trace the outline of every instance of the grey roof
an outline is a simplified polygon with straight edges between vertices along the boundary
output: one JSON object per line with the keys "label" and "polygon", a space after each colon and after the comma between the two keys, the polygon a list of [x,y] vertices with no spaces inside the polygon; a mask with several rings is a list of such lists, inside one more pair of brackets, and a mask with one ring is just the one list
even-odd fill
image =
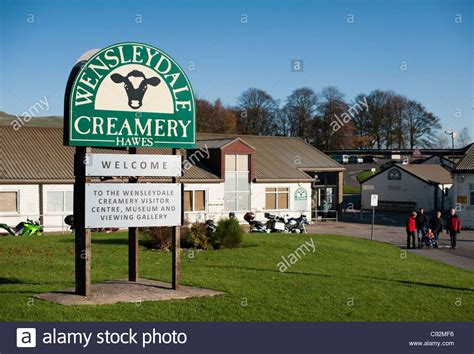
{"label": "grey roof", "polygon": [[420,164],[409,164],[405,165],[401,164],[396,164],[396,166],[421,179],[428,183],[445,184],[453,184],[453,179],[449,171],[445,168],[440,165]]}
{"label": "grey roof", "polygon": [[[1,126],[0,131],[0,184],[13,181],[32,182],[36,181],[55,182],[61,181],[69,182],[74,180],[73,165],[74,147],[63,147],[63,132],[62,128],[29,127],[25,126],[15,131],[11,126]],[[183,181],[203,180],[220,181],[219,177],[201,164],[197,164],[188,169],[184,169]],[[137,148],[137,154],[171,154],[171,149],[149,148]],[[126,154],[125,150],[95,149],[91,152],[98,153],[109,153]],[[169,180],[169,178],[145,178],[149,180]],[[186,150],[181,149],[182,154],[186,156]]]}
{"label": "grey roof", "polygon": [[[25,126],[16,131],[11,126],[1,126],[0,131],[0,183],[25,182],[70,182],[74,180],[73,169],[73,162],[74,148],[62,146],[63,132],[62,128],[31,127]],[[255,177],[257,181],[313,181],[312,177],[304,172],[315,171],[343,171],[345,168],[317,149],[298,138],[240,135],[198,134],[198,146],[205,144],[210,148],[220,148],[238,139],[255,150]],[[218,182],[222,180],[203,164],[199,163],[184,171],[183,182],[203,181]],[[143,148],[137,148],[137,154],[171,154],[171,149]],[[123,150],[97,149],[93,148],[92,153],[127,153]],[[166,178],[153,178],[153,180],[169,180]],[[181,148],[182,153],[186,157],[186,150]]]}
{"label": "grey roof", "polygon": [[474,173],[474,143],[469,146],[466,152],[457,165],[454,171],[455,172],[469,171],[473,171]]}
{"label": "grey roof", "polygon": [[375,177],[381,174],[386,173],[392,168],[395,167],[400,169],[406,172],[427,183],[432,184],[453,184],[453,179],[450,172],[444,167],[440,165],[428,164],[408,164],[406,165],[397,163],[375,174],[364,180],[361,184],[364,184]]}
{"label": "grey roof", "polygon": [[214,139],[198,140],[197,145],[198,148],[202,148],[205,146],[210,149],[217,149],[221,148],[231,142],[235,140],[236,139],[232,139],[227,138],[223,139]]}
{"label": "grey roof", "polygon": [[221,141],[231,141],[238,138],[255,149],[255,177],[257,181],[276,180],[311,181],[315,179],[308,175],[305,171],[345,171],[344,167],[314,147],[299,138],[293,137],[289,137],[269,136],[213,134],[202,133],[198,135],[198,142]]}

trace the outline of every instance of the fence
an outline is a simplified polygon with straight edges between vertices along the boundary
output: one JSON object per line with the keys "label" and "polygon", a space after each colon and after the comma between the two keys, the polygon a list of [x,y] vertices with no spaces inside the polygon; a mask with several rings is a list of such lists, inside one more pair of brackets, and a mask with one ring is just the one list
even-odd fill
{"label": "fence", "polygon": [[337,224],[338,220],[338,211],[336,210],[330,210],[326,211],[315,209],[313,212],[315,223],[317,226],[318,221],[335,220]]}

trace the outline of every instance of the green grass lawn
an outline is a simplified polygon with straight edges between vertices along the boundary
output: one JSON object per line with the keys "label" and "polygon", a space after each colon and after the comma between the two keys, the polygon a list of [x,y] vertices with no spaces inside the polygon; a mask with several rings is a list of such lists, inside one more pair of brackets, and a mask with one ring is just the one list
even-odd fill
{"label": "green grass lawn", "polygon": [[344,194],[359,194],[360,192],[360,186],[353,186],[345,185],[343,191]]}
{"label": "green grass lawn", "polygon": [[[0,237],[0,321],[7,321],[413,321],[474,321],[473,273],[408,253],[405,259],[399,248],[384,243],[347,237],[327,235],[247,234],[242,248],[196,252],[192,259],[186,251],[182,253],[181,270],[182,284],[220,290],[226,292],[223,296],[182,300],[94,306],[63,306],[32,298],[33,294],[74,287],[74,272],[73,235],[52,235],[41,237]],[[122,279],[127,277],[127,242],[125,233],[93,234],[92,249],[92,282],[110,279]],[[169,281],[171,272],[171,253],[140,248],[141,277]],[[287,256],[312,237],[317,251],[305,255],[285,273],[279,272],[277,266],[282,256]]]}
{"label": "green grass lawn", "polygon": [[377,169],[374,174],[371,170],[367,170],[360,173],[357,177],[358,181],[361,183],[363,182],[370,177],[378,172],[378,169]]}

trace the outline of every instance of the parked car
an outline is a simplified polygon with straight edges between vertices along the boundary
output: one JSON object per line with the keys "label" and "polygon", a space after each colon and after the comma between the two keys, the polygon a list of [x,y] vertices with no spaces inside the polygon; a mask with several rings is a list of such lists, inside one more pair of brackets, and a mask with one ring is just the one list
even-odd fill
{"label": "parked car", "polygon": [[343,159],[343,156],[341,155],[332,155],[331,158],[337,162],[341,164],[345,163],[344,162]]}
{"label": "parked car", "polygon": [[353,156],[349,156],[348,161],[349,164],[356,164],[360,163],[359,160],[360,159],[356,156],[352,155]]}
{"label": "parked car", "polygon": [[363,157],[363,162],[366,163],[376,163],[377,161],[376,157],[371,155],[368,155]]}
{"label": "parked car", "polygon": [[393,166],[396,162],[397,161],[390,160],[384,163],[384,164],[380,166],[380,170],[384,170]]}

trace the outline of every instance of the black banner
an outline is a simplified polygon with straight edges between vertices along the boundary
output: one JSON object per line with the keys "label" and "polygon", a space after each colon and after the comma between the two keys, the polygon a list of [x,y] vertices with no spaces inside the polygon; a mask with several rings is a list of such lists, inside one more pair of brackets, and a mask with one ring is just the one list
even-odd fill
{"label": "black banner", "polygon": [[473,354],[474,323],[102,323],[98,322],[82,323],[10,322],[12,323],[0,323],[0,353],[124,353],[292,353],[465,353]]}

